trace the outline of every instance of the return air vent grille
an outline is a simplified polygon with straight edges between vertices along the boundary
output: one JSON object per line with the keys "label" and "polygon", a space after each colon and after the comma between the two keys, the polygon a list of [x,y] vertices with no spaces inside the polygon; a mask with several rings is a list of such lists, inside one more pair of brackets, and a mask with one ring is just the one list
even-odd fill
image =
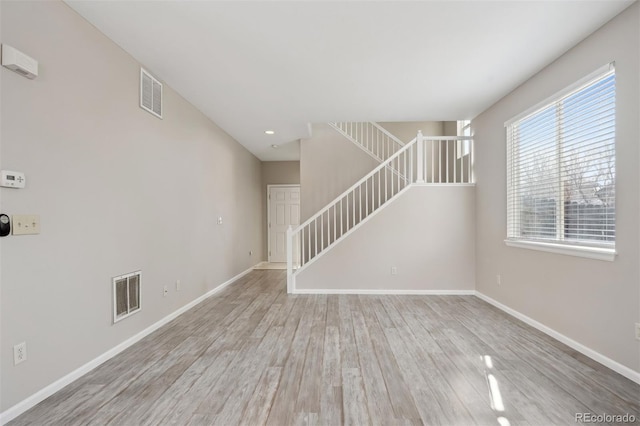
{"label": "return air vent grille", "polygon": [[113,278],[113,290],[114,300],[113,298],[114,314],[113,321],[115,323],[137,312],[141,309],[141,271],[138,271],[119,276]]}
{"label": "return air vent grille", "polygon": [[162,119],[162,112],[163,107],[162,103],[163,97],[163,85],[147,71],[141,68],[140,79],[140,106],[152,114]]}

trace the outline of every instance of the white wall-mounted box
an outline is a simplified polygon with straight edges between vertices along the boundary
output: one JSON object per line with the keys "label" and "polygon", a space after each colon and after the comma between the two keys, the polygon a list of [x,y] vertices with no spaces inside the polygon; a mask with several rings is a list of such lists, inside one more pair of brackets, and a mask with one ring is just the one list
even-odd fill
{"label": "white wall-mounted box", "polygon": [[24,173],[14,171],[2,170],[1,172],[0,186],[4,187],[13,188],[24,188],[26,183],[26,179]]}
{"label": "white wall-mounted box", "polygon": [[38,75],[38,62],[29,56],[10,46],[3,43],[2,48],[2,66],[12,70],[29,79],[35,79]]}

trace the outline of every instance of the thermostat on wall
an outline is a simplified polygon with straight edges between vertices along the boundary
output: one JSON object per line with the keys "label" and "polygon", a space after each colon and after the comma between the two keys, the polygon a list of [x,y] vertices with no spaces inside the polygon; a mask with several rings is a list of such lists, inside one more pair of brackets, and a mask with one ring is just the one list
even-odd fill
{"label": "thermostat on wall", "polygon": [[24,173],[4,170],[1,170],[1,179],[0,186],[4,187],[15,188],[24,188],[26,183],[26,179]]}

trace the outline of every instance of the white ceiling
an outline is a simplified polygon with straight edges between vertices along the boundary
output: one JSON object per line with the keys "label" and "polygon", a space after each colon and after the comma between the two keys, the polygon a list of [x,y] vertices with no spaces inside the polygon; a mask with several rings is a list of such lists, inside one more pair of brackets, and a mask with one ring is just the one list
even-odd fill
{"label": "white ceiling", "polygon": [[[468,119],[476,116],[631,4],[633,1],[394,1],[96,1],[66,0],[67,4],[128,52],[262,160],[293,160],[299,157],[297,140],[309,136],[309,123],[333,121],[407,121]],[[272,137],[264,133],[268,128],[277,131]]]}

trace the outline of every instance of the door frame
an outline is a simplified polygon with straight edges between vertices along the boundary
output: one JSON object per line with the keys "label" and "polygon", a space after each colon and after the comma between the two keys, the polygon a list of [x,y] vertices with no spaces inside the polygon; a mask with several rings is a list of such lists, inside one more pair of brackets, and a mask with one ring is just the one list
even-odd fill
{"label": "door frame", "polygon": [[271,226],[270,228],[271,217],[270,213],[271,207],[271,201],[269,196],[271,188],[277,188],[275,187],[286,188],[297,188],[300,190],[301,184],[267,184],[266,198],[267,200],[267,262],[271,263]]}

